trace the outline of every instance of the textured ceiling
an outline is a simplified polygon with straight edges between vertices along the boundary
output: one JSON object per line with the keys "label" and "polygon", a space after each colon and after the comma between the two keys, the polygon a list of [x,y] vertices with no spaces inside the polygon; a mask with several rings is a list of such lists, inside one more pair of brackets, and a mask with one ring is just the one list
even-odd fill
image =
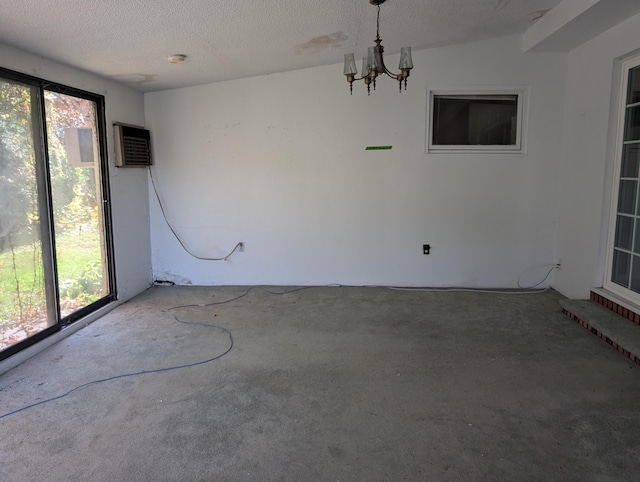
{"label": "textured ceiling", "polygon": [[[66,64],[124,82],[141,91],[153,91],[343,62],[343,53],[355,52],[358,59],[362,57],[375,38],[376,8],[366,0],[274,0],[259,2],[250,0],[0,0],[0,41]],[[561,0],[389,0],[381,6],[381,34],[387,55],[398,53],[401,46],[412,46],[414,50],[524,32],[541,13],[559,4]],[[182,65],[169,64],[166,59],[170,54],[187,53],[188,60]]]}

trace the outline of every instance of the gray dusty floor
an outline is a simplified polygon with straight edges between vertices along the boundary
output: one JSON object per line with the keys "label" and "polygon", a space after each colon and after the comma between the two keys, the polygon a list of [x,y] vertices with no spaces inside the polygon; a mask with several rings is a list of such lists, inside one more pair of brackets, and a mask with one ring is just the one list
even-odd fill
{"label": "gray dusty floor", "polygon": [[[66,480],[118,481],[123,480],[327,480],[533,480],[640,480],[640,368],[562,314],[554,291],[533,295],[403,292],[377,288],[326,287],[277,296],[258,291],[229,304],[175,310],[180,319],[221,325],[232,332],[236,344],[227,356],[196,367],[114,380],[77,390],[67,397],[0,419],[0,479],[9,481]],[[185,288],[153,288],[30,361],[0,377],[0,414],[60,394],[80,384],[119,374],[189,363],[213,357],[229,347],[226,334],[203,326],[178,324],[164,309],[183,304],[219,302],[243,293],[243,287]]]}

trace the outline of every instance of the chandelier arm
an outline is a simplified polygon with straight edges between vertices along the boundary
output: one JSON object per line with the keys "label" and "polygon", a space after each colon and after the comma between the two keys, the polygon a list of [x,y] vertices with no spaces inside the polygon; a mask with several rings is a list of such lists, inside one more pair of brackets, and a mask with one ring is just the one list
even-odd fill
{"label": "chandelier arm", "polygon": [[396,74],[392,72],[386,67],[382,54],[380,56],[381,65],[382,69],[382,73],[384,73],[395,80],[400,80],[400,78],[402,74]]}
{"label": "chandelier arm", "polygon": [[402,74],[396,74],[388,70],[384,64],[383,62],[383,65],[384,73],[395,80],[400,80]]}
{"label": "chandelier arm", "polygon": [[365,75],[361,76],[363,77],[355,78],[353,80],[354,82],[357,81],[363,80],[364,79],[370,76],[369,75],[369,74]]}
{"label": "chandelier arm", "polygon": [[391,77],[395,76],[389,71],[384,62],[383,48],[381,44],[381,41],[378,37],[377,44],[377,48],[379,48],[378,52],[379,54],[380,64],[378,67],[378,71],[377,69],[378,74],[382,74],[383,73]]}

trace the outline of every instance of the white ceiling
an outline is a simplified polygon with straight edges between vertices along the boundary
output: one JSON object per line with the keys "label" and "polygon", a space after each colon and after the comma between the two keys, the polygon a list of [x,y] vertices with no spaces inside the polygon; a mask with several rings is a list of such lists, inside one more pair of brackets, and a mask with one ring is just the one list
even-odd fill
{"label": "white ceiling", "polygon": [[[375,38],[376,8],[366,0],[273,0],[260,2],[248,0],[0,0],[0,41],[66,64],[126,83],[141,91],[153,91],[343,62],[343,53],[355,52],[357,59],[362,57]],[[414,50],[524,32],[545,11],[559,4],[561,0],[389,0],[381,6],[380,34],[387,54],[397,54],[402,46],[412,46]],[[188,60],[182,65],[169,64],[166,59],[170,54],[188,54]]]}

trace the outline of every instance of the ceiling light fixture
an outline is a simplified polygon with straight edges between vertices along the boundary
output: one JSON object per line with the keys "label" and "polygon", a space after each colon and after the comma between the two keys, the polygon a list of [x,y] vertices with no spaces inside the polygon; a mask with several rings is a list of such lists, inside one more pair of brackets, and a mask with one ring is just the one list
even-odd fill
{"label": "ceiling light fixture", "polygon": [[363,76],[356,79],[357,69],[354,54],[352,53],[344,55],[344,73],[350,85],[350,90],[352,95],[354,81],[363,80],[367,86],[369,96],[372,83],[375,91],[376,85],[376,79],[378,75],[385,74],[399,82],[399,88],[401,93],[403,82],[406,91],[407,79],[413,66],[411,54],[411,47],[402,47],[401,50],[399,68],[401,72],[398,74],[391,73],[384,64],[382,40],[379,35],[380,15],[380,5],[387,0],[369,0],[370,4],[377,6],[377,34],[374,47],[369,47],[367,56],[363,58],[362,71]]}
{"label": "ceiling light fixture", "polygon": [[187,55],[183,54],[176,54],[169,56],[167,59],[169,63],[176,64],[180,64],[184,63],[187,58]]}

